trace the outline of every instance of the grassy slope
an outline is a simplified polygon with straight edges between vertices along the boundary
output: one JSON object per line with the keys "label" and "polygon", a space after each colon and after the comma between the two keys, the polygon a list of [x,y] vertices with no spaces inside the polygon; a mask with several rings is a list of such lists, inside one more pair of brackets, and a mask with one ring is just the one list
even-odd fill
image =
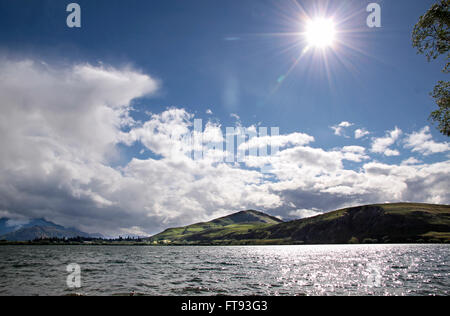
{"label": "grassy slope", "polygon": [[450,206],[412,203],[398,203],[396,204],[386,204],[370,205],[344,209],[311,218],[284,223],[265,229],[253,231],[242,238],[249,239],[282,239],[287,242],[308,243],[347,243],[354,237],[360,242],[366,241],[371,242],[424,242],[428,241],[439,242],[448,242],[450,229]]}
{"label": "grassy slope", "polygon": [[230,216],[210,222],[197,224],[183,228],[170,229],[152,238],[158,241],[165,239],[178,243],[195,244],[289,244],[304,243],[311,244],[334,243],[347,243],[351,240],[362,242],[450,242],[450,206],[409,203],[399,203],[395,204],[386,204],[370,205],[339,210],[311,218],[288,222],[279,223],[275,221],[268,223],[254,223],[236,222],[230,223]]}
{"label": "grassy slope", "polygon": [[235,234],[243,234],[248,232],[253,229],[258,229],[281,223],[282,221],[276,218],[260,212],[254,211],[244,211],[214,220],[209,222],[199,223],[184,227],[172,228],[150,238],[151,241],[161,241],[168,240],[173,242],[206,240],[224,239],[228,236]]}

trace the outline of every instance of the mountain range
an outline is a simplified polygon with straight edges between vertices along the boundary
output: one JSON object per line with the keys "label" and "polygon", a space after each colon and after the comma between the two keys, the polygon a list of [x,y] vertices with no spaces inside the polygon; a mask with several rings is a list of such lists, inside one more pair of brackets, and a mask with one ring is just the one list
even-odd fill
{"label": "mountain range", "polygon": [[99,234],[89,234],[81,231],[75,228],[67,228],[41,218],[39,219],[34,219],[26,221],[19,221],[6,218],[0,218],[0,240],[15,241],[26,241],[38,239],[57,238],[72,238],[76,237],[93,238],[103,237]]}
{"label": "mountain range", "polygon": [[[359,243],[450,243],[450,206],[413,203],[396,203],[394,204],[376,204],[347,208],[309,218],[284,222],[280,219],[258,211],[250,210],[236,213],[210,221],[176,228],[170,228],[158,234],[135,243],[146,245],[270,245],[303,244],[336,244]],[[78,237],[96,239],[99,244],[111,244],[125,242],[103,240],[103,236],[86,233],[74,228],[68,228],[55,224],[44,219],[35,219],[24,222],[3,218],[0,221],[0,240],[11,242],[55,238],[61,239]]]}

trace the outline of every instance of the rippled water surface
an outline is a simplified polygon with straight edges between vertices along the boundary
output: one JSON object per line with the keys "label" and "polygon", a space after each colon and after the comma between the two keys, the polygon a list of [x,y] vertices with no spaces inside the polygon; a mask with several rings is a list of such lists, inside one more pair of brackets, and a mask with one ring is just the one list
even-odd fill
{"label": "rippled water surface", "polygon": [[[0,246],[0,295],[67,295],[73,293],[89,295],[125,295],[132,292],[145,295],[450,295],[450,245],[344,245],[340,246],[213,247],[150,247],[128,246],[113,247],[107,246]],[[78,263],[81,268],[82,287],[75,290],[67,288],[66,281],[68,274],[65,269],[69,263]]]}

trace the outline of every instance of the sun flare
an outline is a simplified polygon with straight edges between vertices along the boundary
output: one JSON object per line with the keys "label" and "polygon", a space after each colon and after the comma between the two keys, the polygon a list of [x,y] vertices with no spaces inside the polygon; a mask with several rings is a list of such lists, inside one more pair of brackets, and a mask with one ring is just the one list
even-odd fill
{"label": "sun flare", "polygon": [[314,19],[310,21],[307,25],[305,34],[307,42],[309,47],[322,48],[326,48],[332,46],[334,42],[336,33],[335,25],[332,19],[318,18],[319,19]]}

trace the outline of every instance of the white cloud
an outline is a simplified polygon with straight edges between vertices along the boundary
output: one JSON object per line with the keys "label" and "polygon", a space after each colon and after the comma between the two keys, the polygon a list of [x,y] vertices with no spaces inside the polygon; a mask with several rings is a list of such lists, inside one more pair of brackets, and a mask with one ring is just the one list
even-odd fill
{"label": "white cloud", "polygon": [[189,131],[191,126],[193,125],[191,121],[193,116],[182,109],[171,108],[159,114],[152,114],[149,120],[140,126],[131,129],[129,133],[122,133],[121,141],[126,144],[130,145],[137,141],[141,142],[145,147],[154,153],[166,157],[173,155],[184,155],[187,151],[191,150],[191,146],[184,142],[183,143],[184,138]]}
{"label": "white cloud", "polygon": [[120,231],[122,235],[124,234],[125,236],[123,237],[129,237],[127,236],[134,237],[150,237],[151,235],[143,231],[141,227],[137,226],[132,226],[134,227],[126,228],[121,228]]}
{"label": "white cloud", "polygon": [[240,121],[240,116],[234,113],[230,114],[230,117],[234,118],[235,120]]}
{"label": "white cloud", "polygon": [[397,126],[394,130],[390,131],[387,132],[385,137],[377,138],[373,138],[373,140],[371,150],[372,152],[382,154],[386,156],[399,156],[400,154],[401,153],[397,150],[390,149],[389,147],[395,144],[402,134],[402,132]]}
{"label": "white cloud", "polygon": [[240,149],[249,148],[260,148],[270,146],[281,148],[288,146],[305,145],[309,143],[314,142],[314,137],[306,134],[300,133],[293,133],[286,135],[262,136],[258,137],[254,137],[250,139],[246,142],[240,145]]}
{"label": "white cloud", "polygon": [[419,164],[424,162],[422,161],[421,161],[413,157],[411,157],[407,159],[402,161],[401,165],[414,165]]}
{"label": "white cloud", "polygon": [[206,112],[206,114],[211,115],[213,114],[213,111],[211,109],[207,109]]}
{"label": "white cloud", "polygon": [[357,162],[361,162],[361,161],[370,159],[370,157],[366,154],[366,150],[364,147],[358,146],[346,146],[341,149],[342,159],[345,160]]}
{"label": "white cloud", "polygon": [[365,154],[366,149],[364,147],[358,146],[346,146],[342,148],[342,151],[346,153],[352,153]]}
{"label": "white cloud", "polygon": [[450,151],[450,143],[446,142],[442,143],[438,143],[433,140],[430,132],[430,128],[427,126],[418,132],[415,132],[407,136],[405,143],[405,148],[409,148],[413,152],[418,152],[426,156],[438,153],[442,153]]}
{"label": "white cloud", "polygon": [[350,127],[354,125],[355,124],[345,121],[344,121],[339,124],[331,127],[332,130],[334,130],[334,134],[338,136],[342,136],[347,137],[345,134],[345,129]]}
{"label": "white cloud", "polygon": [[355,139],[360,139],[370,134],[370,132],[365,129],[358,129],[356,130],[355,131]]}
{"label": "white cloud", "polygon": [[289,215],[295,217],[299,219],[309,218],[317,216],[323,214],[323,212],[319,210],[315,209],[300,209],[296,210],[289,212]]}

